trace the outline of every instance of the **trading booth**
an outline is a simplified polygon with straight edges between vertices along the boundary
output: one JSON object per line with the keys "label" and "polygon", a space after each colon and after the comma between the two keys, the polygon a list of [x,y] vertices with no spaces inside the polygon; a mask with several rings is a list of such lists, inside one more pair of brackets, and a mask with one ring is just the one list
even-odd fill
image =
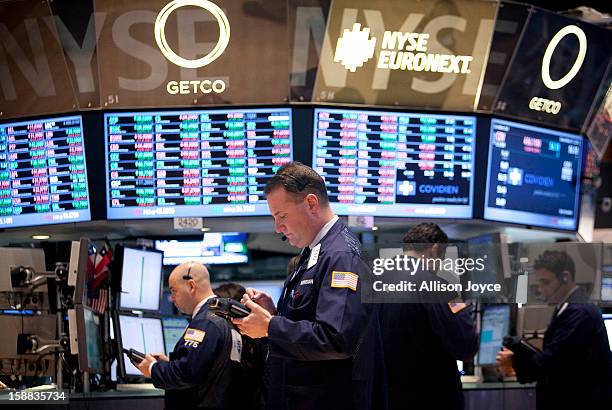
{"label": "trading booth", "polygon": [[520,335],[540,343],[552,313],[548,306],[530,304],[538,284],[526,273],[539,245],[565,245],[577,263],[578,281],[600,307],[612,341],[612,246],[593,241],[599,166],[612,136],[612,32],[589,21],[520,3],[471,0],[444,1],[352,0],[181,1],[177,0],[21,0],[0,2],[0,329],[0,403],[18,398],[45,401],[66,408],[163,408],[163,391],[153,388],[123,351],[170,352],[189,321],[173,307],[167,282],[171,268],[193,259],[209,266],[213,285],[234,282],[262,289],[279,299],[289,259],[299,252],[276,235],[264,194],[265,184],[281,166],[297,160],[313,167],[325,180],[332,209],[356,231],[365,247],[382,255],[396,247],[409,225],[424,221],[437,222],[460,247],[495,246],[488,262],[512,295],[503,303],[477,303],[479,350],[473,361],[459,363],[467,409],[535,409],[535,389],[499,372],[495,358],[505,335]]}

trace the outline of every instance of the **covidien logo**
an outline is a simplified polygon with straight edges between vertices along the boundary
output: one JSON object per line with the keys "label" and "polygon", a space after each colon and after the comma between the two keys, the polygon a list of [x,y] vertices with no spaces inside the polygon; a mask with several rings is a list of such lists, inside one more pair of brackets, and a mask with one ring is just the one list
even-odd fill
{"label": "covidien logo", "polygon": [[[156,19],[154,27],[154,33],[156,42],[161,52],[168,60],[174,64],[182,67],[195,69],[203,67],[211,63],[222,55],[229,43],[230,37],[230,25],[227,17],[220,7],[208,0],[172,0],[161,10]],[[200,58],[191,60],[182,57],[173,51],[166,40],[165,31],[165,27],[169,16],[176,10],[186,6],[193,6],[201,8],[209,12],[216,19],[219,29],[219,38],[213,49],[207,54]],[[219,93],[224,91],[226,87],[225,81],[218,79],[208,79],[201,81],[196,80],[188,81],[170,81],[167,85],[167,91],[171,94],[182,94],[197,93],[198,89],[204,94],[212,92]]]}

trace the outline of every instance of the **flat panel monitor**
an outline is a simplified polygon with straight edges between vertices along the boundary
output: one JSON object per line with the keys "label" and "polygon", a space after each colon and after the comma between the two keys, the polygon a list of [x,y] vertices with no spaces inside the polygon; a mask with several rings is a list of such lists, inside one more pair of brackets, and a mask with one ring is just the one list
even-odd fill
{"label": "flat panel monitor", "polygon": [[576,230],[579,205],[579,200],[583,145],[582,136],[493,118],[491,124],[486,193],[485,198],[484,219],[567,230]]}
{"label": "flat panel monitor", "polygon": [[612,350],[612,314],[605,314],[601,316],[603,316],[604,322],[606,328],[608,340],[610,346],[611,352]]}
{"label": "flat panel monitor", "polygon": [[612,302],[612,265],[604,265],[602,268],[601,291],[601,302]]}
{"label": "flat panel monitor", "polygon": [[488,366],[497,365],[496,356],[502,346],[503,337],[509,335],[510,323],[510,305],[488,305],[483,307],[480,336],[480,343],[478,355],[478,364],[482,366]]}
{"label": "flat panel monitor", "polygon": [[91,220],[82,120],[81,115],[6,123],[0,124],[0,228],[7,228],[87,221]]}
{"label": "flat panel monitor", "polygon": [[366,215],[396,217],[439,218],[472,218],[473,193],[474,140],[476,125],[476,117],[466,116],[328,109],[315,109],[313,160],[313,166],[325,179],[332,208],[340,215]]}
{"label": "flat panel monitor", "polygon": [[251,282],[241,282],[240,284],[246,288],[254,288],[260,291],[262,291],[270,295],[275,304],[277,304],[282,294],[284,283],[283,281],[253,281]]}
{"label": "flat panel monitor", "polygon": [[289,163],[292,159],[292,113],[290,108],[263,109],[200,110],[177,112],[127,112],[104,114],[106,166],[106,179],[108,196],[107,219],[126,219],[182,217],[247,216],[265,215],[269,213],[263,191],[266,183],[282,165]]}
{"label": "flat panel monitor", "polygon": [[91,373],[100,373],[104,371],[103,360],[103,353],[104,349],[102,331],[102,317],[94,312],[91,308],[81,305],[75,305],[75,309],[68,311],[71,348],[71,354],[78,354],[78,361],[80,369]]}
{"label": "flat panel monitor", "polygon": [[[164,336],[162,326],[162,320],[158,318],[140,317],[123,315],[119,315],[119,319],[122,348],[128,349],[132,348],[143,353],[161,353],[165,352]],[[138,376],[142,377],[142,373],[133,365],[125,354],[122,354],[122,358],[125,368],[125,372],[127,376]]]}
{"label": "flat panel monitor", "polygon": [[163,252],[163,264],[167,266],[178,265],[185,262],[196,261],[208,265],[236,264],[247,263],[249,259],[247,249],[247,233],[209,233],[204,234],[202,241],[164,240],[159,240],[155,242],[156,249]]}
{"label": "flat panel monitor", "polygon": [[164,336],[165,346],[166,355],[168,355],[173,351],[176,344],[183,335],[189,323],[188,319],[184,317],[164,317],[162,320]]}
{"label": "flat panel monitor", "polygon": [[121,281],[120,304],[120,309],[154,311],[158,311],[160,307],[160,298],[161,298],[163,274],[162,269],[162,253],[157,251],[150,251],[121,247],[118,258],[121,262]]}

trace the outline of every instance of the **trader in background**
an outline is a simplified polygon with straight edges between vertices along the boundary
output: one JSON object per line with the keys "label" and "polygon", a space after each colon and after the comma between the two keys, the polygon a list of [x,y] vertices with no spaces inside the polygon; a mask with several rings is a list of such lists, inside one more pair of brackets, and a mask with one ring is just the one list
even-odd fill
{"label": "trader in background", "polygon": [[[457,295],[453,293],[445,293],[442,297],[426,295],[407,303],[387,303],[381,305],[381,324],[387,380],[389,409],[434,409],[457,410],[465,408],[461,383],[456,360],[472,361],[478,347],[478,340],[473,309],[457,300]],[[404,254],[412,258],[444,259],[448,238],[439,226],[433,223],[421,223],[410,228],[404,238]],[[412,278],[419,281],[444,280],[435,276],[435,272],[423,271],[415,273]]]}
{"label": "trader in background", "polygon": [[324,181],[313,169],[296,161],[282,167],[268,183],[265,190],[269,208],[274,219],[276,232],[283,234],[292,245],[303,249],[296,267],[287,279],[277,308],[269,295],[249,288],[243,300],[253,312],[245,318],[233,320],[241,332],[255,338],[268,337],[270,348],[269,364],[271,393],[268,397],[268,409],[334,409],[384,409],[384,387],[380,346],[376,346],[378,325],[371,310],[374,306],[361,304],[360,291],[361,282],[368,269],[361,257],[361,245],[355,236],[330,208]]}
{"label": "trader in background", "polygon": [[566,252],[556,251],[545,251],[534,263],[539,292],[547,303],[556,304],[553,316],[544,336],[543,350],[539,352],[510,346],[512,350],[504,348],[497,356],[498,363],[503,366],[513,365],[518,381],[523,383],[537,382],[536,391],[537,410],[584,409],[596,410],[609,409],[612,402],[612,356],[604,323],[599,309],[589,302],[586,292],[575,284],[575,264]]}
{"label": "trader in background", "polygon": [[215,315],[209,311],[206,301],[216,296],[212,292],[208,271],[204,265],[196,262],[187,262],[174,269],[169,278],[169,286],[173,303],[184,313],[191,315],[191,320],[183,336],[177,343],[169,358],[159,353],[148,353],[143,361],[137,367],[144,375],[152,379],[154,386],[165,390],[165,409],[205,408],[216,409],[234,409],[240,407],[240,395],[237,381],[241,379],[241,372],[239,347],[234,346],[233,340],[240,340],[240,336],[228,321]]}

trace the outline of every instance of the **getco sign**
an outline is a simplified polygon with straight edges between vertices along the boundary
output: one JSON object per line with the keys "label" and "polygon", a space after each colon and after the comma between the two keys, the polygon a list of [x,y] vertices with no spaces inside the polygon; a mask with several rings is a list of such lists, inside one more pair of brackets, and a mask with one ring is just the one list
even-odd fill
{"label": "getco sign", "polygon": [[[557,90],[567,85],[577,75],[581,68],[585,58],[587,50],[587,40],[586,35],[582,29],[575,25],[568,25],[557,32],[550,41],[546,49],[542,60],[541,75],[543,83],[548,89]],[[557,80],[553,80],[550,75],[550,65],[553,53],[560,42],[564,37],[571,34],[575,35],[578,39],[579,43],[579,51],[573,65],[570,69],[564,76]],[[540,111],[552,114],[558,114],[561,109],[561,103],[557,101],[553,101],[538,97],[533,97],[530,101],[529,108],[536,111]]]}
{"label": "getco sign", "polygon": [[[155,40],[162,54],[171,62],[181,67],[195,69],[203,67],[211,63],[222,55],[229,43],[230,37],[230,28],[228,19],[223,10],[213,3],[207,0],[173,0],[160,10],[160,12],[157,16],[154,27]],[[167,42],[165,34],[165,26],[168,18],[173,11],[184,6],[192,6],[199,7],[211,13],[218,23],[219,29],[219,38],[213,49],[206,55],[198,59],[193,60],[185,59],[174,52],[170,47]],[[198,89],[203,93],[211,93],[209,92],[221,93],[225,90],[226,85],[222,79],[208,79],[201,81],[170,81],[167,85],[167,91],[171,94],[189,94],[190,92],[197,93]]]}

